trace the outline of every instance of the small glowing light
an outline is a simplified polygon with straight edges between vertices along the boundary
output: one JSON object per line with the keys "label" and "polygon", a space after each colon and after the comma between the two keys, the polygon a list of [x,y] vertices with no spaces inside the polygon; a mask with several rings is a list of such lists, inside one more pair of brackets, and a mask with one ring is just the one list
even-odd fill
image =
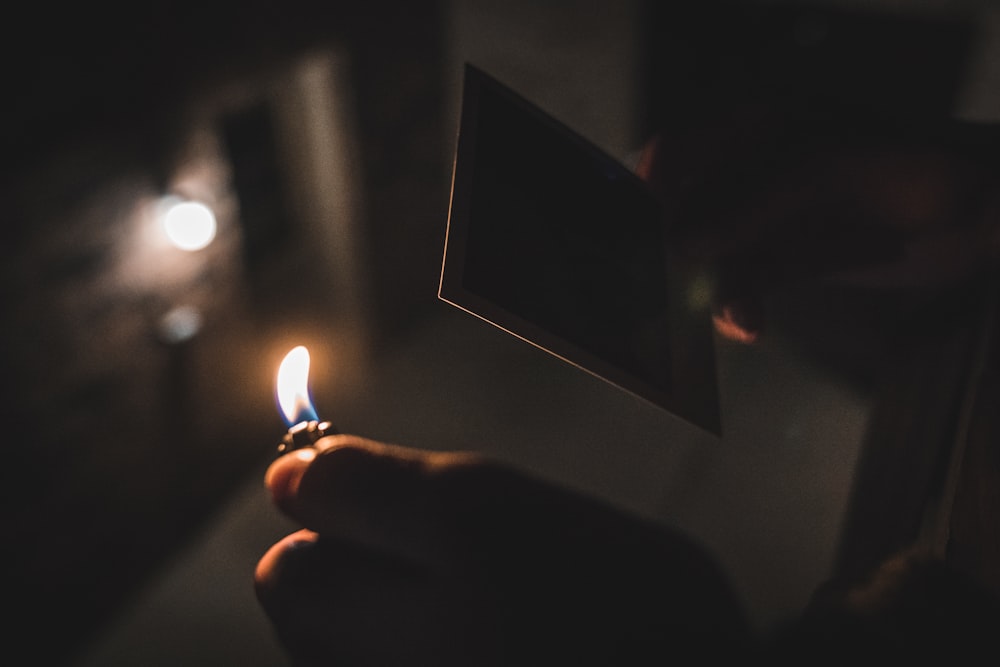
{"label": "small glowing light", "polygon": [[307,421],[319,420],[309,395],[308,382],[310,358],[307,348],[303,346],[297,346],[288,353],[280,364],[277,377],[276,388],[277,400],[286,424],[290,426]]}
{"label": "small glowing light", "polygon": [[716,331],[725,338],[732,341],[745,344],[751,344],[757,341],[759,332],[748,329],[735,321],[727,309],[723,308],[722,312],[712,314],[712,320]]}
{"label": "small glowing light", "polygon": [[202,316],[197,308],[190,306],[179,306],[172,309],[163,316],[160,321],[160,335],[168,343],[175,344],[182,343],[194,337],[200,330],[202,326]]}
{"label": "small glowing light", "polygon": [[172,243],[178,248],[189,251],[199,250],[207,246],[215,238],[217,227],[216,219],[212,210],[204,204],[193,201],[186,201],[177,199],[168,205],[162,216],[162,224],[165,232]]}
{"label": "small glowing light", "polygon": [[714,287],[711,280],[706,275],[697,275],[692,280],[688,287],[688,291],[687,296],[688,304],[692,309],[701,310],[710,306],[713,297]]}

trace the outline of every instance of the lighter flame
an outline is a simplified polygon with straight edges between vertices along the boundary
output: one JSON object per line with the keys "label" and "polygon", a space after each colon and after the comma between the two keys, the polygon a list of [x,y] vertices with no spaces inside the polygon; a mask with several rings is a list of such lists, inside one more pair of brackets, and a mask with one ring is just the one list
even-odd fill
{"label": "lighter flame", "polygon": [[290,426],[306,421],[318,419],[309,394],[308,382],[310,361],[309,351],[303,346],[297,346],[288,353],[280,364],[277,377],[276,388],[277,400],[286,422]]}

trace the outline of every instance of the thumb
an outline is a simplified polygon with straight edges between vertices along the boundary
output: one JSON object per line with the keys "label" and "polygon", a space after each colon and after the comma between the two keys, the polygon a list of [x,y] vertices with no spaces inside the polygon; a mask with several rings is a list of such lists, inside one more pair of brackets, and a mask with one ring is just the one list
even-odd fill
{"label": "thumb", "polygon": [[429,564],[438,563],[446,556],[450,534],[445,524],[449,516],[440,492],[443,473],[465,466],[474,459],[469,454],[432,452],[386,444],[350,435],[333,435],[319,440],[314,447],[295,451],[276,460],[267,471],[265,482],[277,507],[287,515],[323,538],[349,542],[384,553],[397,555]]}

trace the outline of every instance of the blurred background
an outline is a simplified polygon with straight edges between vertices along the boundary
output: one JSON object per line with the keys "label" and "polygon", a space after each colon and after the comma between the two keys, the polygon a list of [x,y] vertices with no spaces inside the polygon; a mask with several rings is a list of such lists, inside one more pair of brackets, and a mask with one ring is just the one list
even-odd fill
{"label": "blurred background", "polygon": [[[470,62],[501,80],[628,165],[657,127],[679,128],[738,95],[799,89],[868,102],[891,114],[995,120],[1000,62],[997,15],[974,2],[713,2],[454,0],[96,2],[61,6],[21,5],[4,21],[0,258],[0,377],[7,458],[2,509],[6,536],[8,651],[38,665],[287,665],[252,594],[252,568],[268,546],[293,529],[269,504],[261,479],[285,428],[272,397],[278,363],[292,346],[306,344],[313,356],[312,390],[320,415],[345,431],[417,447],[479,450],[631,511],[687,530],[718,554],[760,628],[772,628],[802,608],[813,589],[836,569],[871,563],[901,545],[938,534],[926,517],[950,509],[980,372],[989,293],[955,305],[948,329],[913,332],[879,296],[832,292],[819,299],[789,290],[769,303],[770,335],[751,349],[717,341],[725,436],[720,440],[437,300],[464,63]],[[204,236],[169,238],[165,222],[186,215]],[[839,316],[861,299],[868,316],[859,323]]]}

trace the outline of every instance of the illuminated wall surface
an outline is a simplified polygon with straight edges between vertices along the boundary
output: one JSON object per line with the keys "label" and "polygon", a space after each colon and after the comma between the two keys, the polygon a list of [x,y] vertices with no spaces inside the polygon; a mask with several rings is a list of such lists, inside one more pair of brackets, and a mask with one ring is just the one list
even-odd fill
{"label": "illuminated wall surface", "polygon": [[[0,237],[0,382],[6,450],[3,513],[10,576],[4,599],[16,620],[8,652],[29,651],[29,664],[56,664],[116,610],[126,594],[194,532],[237,481],[266,464],[284,427],[270,393],[278,361],[301,333],[320,342],[330,330],[340,331],[350,291],[335,282],[352,278],[366,289],[367,330],[375,347],[386,343],[434,304],[447,207],[451,129],[443,116],[454,95],[444,72],[444,14],[440,3],[181,2],[84,3],[51,16],[45,7],[28,7],[6,27],[35,39],[3,40],[6,96],[3,108]],[[643,131],[658,123],[681,123],[726,100],[727,89],[775,90],[804,83],[823,94],[873,95],[892,107],[939,114],[941,100],[951,100],[968,43],[966,26],[948,21],[909,22],[847,18],[809,23],[798,11],[746,16],[690,9],[671,16],[663,3],[649,3]],[[357,269],[340,275],[316,237],[315,210],[294,193],[322,193],[290,147],[302,145],[310,86],[295,86],[297,66],[316,46],[346,54],[356,152],[350,156],[361,202]],[[201,249],[182,249],[166,241],[158,207],[165,195],[208,204],[215,217],[215,236]]]}

